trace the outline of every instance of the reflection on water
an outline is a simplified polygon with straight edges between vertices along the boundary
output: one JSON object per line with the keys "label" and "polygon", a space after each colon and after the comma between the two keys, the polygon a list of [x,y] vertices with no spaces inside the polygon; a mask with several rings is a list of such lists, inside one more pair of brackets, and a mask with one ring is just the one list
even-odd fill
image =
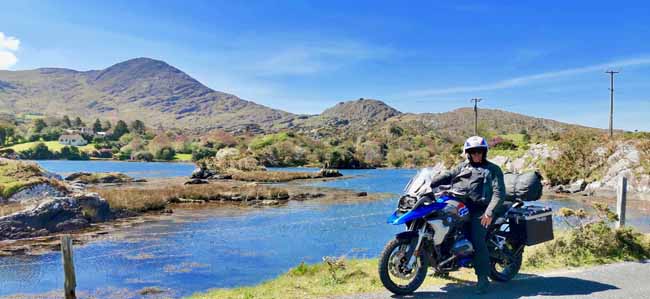
{"label": "reflection on water", "polygon": [[[385,220],[394,208],[394,198],[386,200],[336,204],[320,204],[316,201],[292,202],[286,207],[246,210],[233,209],[178,210],[174,216],[126,229],[125,237],[99,241],[75,248],[75,257],[78,290],[93,290],[110,287],[137,290],[151,286],[176,290],[172,296],[182,296],[214,288],[255,284],[274,277],[301,262],[319,262],[323,256],[376,257],[388,239],[403,228],[386,224]],[[13,257],[0,259],[0,295],[22,292],[40,293],[62,288],[62,268],[58,252],[37,257]],[[355,176],[349,179],[312,183],[316,185],[352,189],[362,191],[399,193],[416,170],[407,169],[380,169],[376,170],[342,170],[346,176]],[[566,200],[544,200],[537,204],[551,205],[555,210],[561,206],[582,207],[582,202]],[[649,230],[648,220],[631,211],[629,223]],[[128,163],[135,170],[138,163]],[[145,171],[166,172],[152,168]]]}

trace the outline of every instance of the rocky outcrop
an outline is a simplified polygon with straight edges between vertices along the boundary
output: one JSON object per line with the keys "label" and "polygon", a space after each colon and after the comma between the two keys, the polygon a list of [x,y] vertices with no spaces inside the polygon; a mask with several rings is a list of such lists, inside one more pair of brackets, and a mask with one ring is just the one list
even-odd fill
{"label": "rocky outcrop", "polygon": [[521,157],[513,158],[502,156],[497,156],[490,158],[490,161],[500,166],[504,172],[521,173],[530,170],[537,170],[540,162],[546,159],[556,159],[560,156],[560,151],[546,144],[530,144],[528,150]]}
{"label": "rocky outcrop", "polygon": [[[625,176],[628,181],[628,193],[637,194],[642,198],[647,198],[642,194],[650,194],[650,171],[645,170],[642,161],[644,155],[640,152],[637,141],[627,141],[618,144],[612,148],[602,146],[595,149],[593,153],[601,158],[603,162],[602,168],[595,177],[601,177],[596,180],[584,178],[578,179],[569,184],[552,186],[551,190],[560,193],[583,193],[587,195],[596,195],[611,196],[616,190],[620,177]],[[496,156],[490,159],[494,163],[501,166],[504,172],[513,172],[518,173],[533,169],[538,169],[540,164],[546,159],[557,159],[562,152],[545,144],[531,144],[529,150],[521,157],[514,159],[502,156]]]}
{"label": "rocky outcrop", "polygon": [[134,179],[124,174],[120,173],[96,173],[79,172],[69,175],[64,180],[78,183],[89,184],[114,184],[134,182]]}
{"label": "rocky outcrop", "polygon": [[0,218],[0,240],[9,239],[16,239],[43,236],[52,233],[82,229],[88,227],[91,223],[107,221],[113,218],[108,203],[96,193],[88,193],[62,197],[52,197],[42,200],[38,205],[31,209],[19,212],[6,216]]}
{"label": "rocky outcrop", "polygon": [[334,169],[327,169],[323,168],[325,169],[320,169],[319,174],[320,177],[339,177],[343,175],[338,170]]}
{"label": "rocky outcrop", "polygon": [[8,202],[18,202],[23,203],[42,200],[42,198],[51,197],[60,197],[65,196],[68,192],[61,187],[56,187],[48,183],[40,183],[24,189],[14,194],[5,201]]}

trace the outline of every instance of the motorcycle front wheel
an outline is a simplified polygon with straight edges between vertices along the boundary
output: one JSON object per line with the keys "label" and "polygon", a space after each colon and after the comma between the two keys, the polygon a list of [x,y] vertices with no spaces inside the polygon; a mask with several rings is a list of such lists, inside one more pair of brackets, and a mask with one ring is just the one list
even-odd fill
{"label": "motorcycle front wheel", "polygon": [[413,293],[416,289],[420,287],[426,277],[428,266],[428,260],[425,255],[425,250],[420,250],[411,270],[408,267],[408,261],[405,256],[410,246],[410,240],[406,239],[395,239],[387,243],[380,256],[379,263],[379,275],[383,285],[391,292],[398,295],[404,295]]}

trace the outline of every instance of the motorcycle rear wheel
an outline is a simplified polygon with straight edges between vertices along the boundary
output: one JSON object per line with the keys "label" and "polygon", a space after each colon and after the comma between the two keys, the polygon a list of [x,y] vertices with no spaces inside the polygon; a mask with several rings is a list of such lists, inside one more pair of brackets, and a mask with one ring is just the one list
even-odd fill
{"label": "motorcycle rear wheel", "polygon": [[503,247],[501,257],[490,256],[490,278],[495,281],[505,282],[514,278],[518,273],[522,265],[524,247],[516,253],[515,252],[518,247],[508,242]]}
{"label": "motorcycle rear wheel", "polygon": [[[379,275],[383,285],[391,292],[398,295],[405,295],[410,294],[420,287],[425,280],[428,268],[428,260],[425,255],[425,250],[420,250],[415,262],[413,269],[408,270],[403,267],[407,262],[400,254],[404,255],[410,245],[410,240],[406,239],[394,239],[387,243],[382,252],[379,259]],[[395,281],[398,277],[391,277],[391,275],[396,276],[404,276],[408,283],[404,284]],[[393,275],[397,273],[399,275]]]}

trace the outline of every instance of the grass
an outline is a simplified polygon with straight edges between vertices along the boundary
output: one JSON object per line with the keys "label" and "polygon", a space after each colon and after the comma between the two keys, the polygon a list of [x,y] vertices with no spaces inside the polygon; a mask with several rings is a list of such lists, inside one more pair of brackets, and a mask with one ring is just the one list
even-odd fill
{"label": "grass", "polygon": [[244,181],[267,182],[286,182],[299,179],[306,179],[323,178],[324,176],[319,172],[295,172],[273,171],[232,171],[231,173],[234,180]]}
{"label": "grass", "polygon": [[174,157],[173,161],[192,161],[192,154],[184,154],[176,153]]}
{"label": "grass", "polygon": [[159,188],[135,188],[131,187],[117,188],[91,188],[91,192],[97,192],[108,201],[111,208],[119,209],[123,209],[136,212],[143,212],[164,209],[168,203],[178,201],[178,199],[185,199],[205,201],[243,201],[259,199],[284,199],[288,198],[288,191],[284,189],[266,186],[233,186],[229,184],[217,183],[210,184],[174,186],[170,186]]}
{"label": "grass", "polygon": [[[195,294],[189,298],[198,299],[218,298],[223,299],[231,299],[300,298],[318,298],[349,294],[375,292],[385,290],[377,274],[378,259],[353,259],[343,261],[344,269],[335,269],[326,263],[319,263],[310,265],[302,263],[280,276],[256,286],[227,289],[217,289],[201,294]],[[451,279],[445,279],[434,277],[427,277],[423,286],[437,286],[446,284],[454,281],[468,283],[476,280],[472,269],[465,269],[451,274]]]}
{"label": "grass", "polygon": [[25,208],[26,207],[19,203],[9,203],[5,204],[0,204],[0,217],[1,217],[12,214],[16,212],[24,210]]}
{"label": "grass", "polygon": [[[60,144],[58,141],[34,141],[36,142],[31,142],[19,144],[14,145],[10,147],[6,147],[12,149],[16,152],[24,151],[33,147],[39,143],[43,143],[47,146],[50,151],[60,152],[65,145]],[[78,147],[79,151],[92,152],[96,148],[91,144],[86,144],[88,145]]]}
{"label": "grass", "polygon": [[39,166],[33,163],[16,161],[12,160],[0,159],[0,196],[6,199],[10,197],[14,194],[27,187],[40,183],[49,182],[49,180],[42,176],[42,172]]}

